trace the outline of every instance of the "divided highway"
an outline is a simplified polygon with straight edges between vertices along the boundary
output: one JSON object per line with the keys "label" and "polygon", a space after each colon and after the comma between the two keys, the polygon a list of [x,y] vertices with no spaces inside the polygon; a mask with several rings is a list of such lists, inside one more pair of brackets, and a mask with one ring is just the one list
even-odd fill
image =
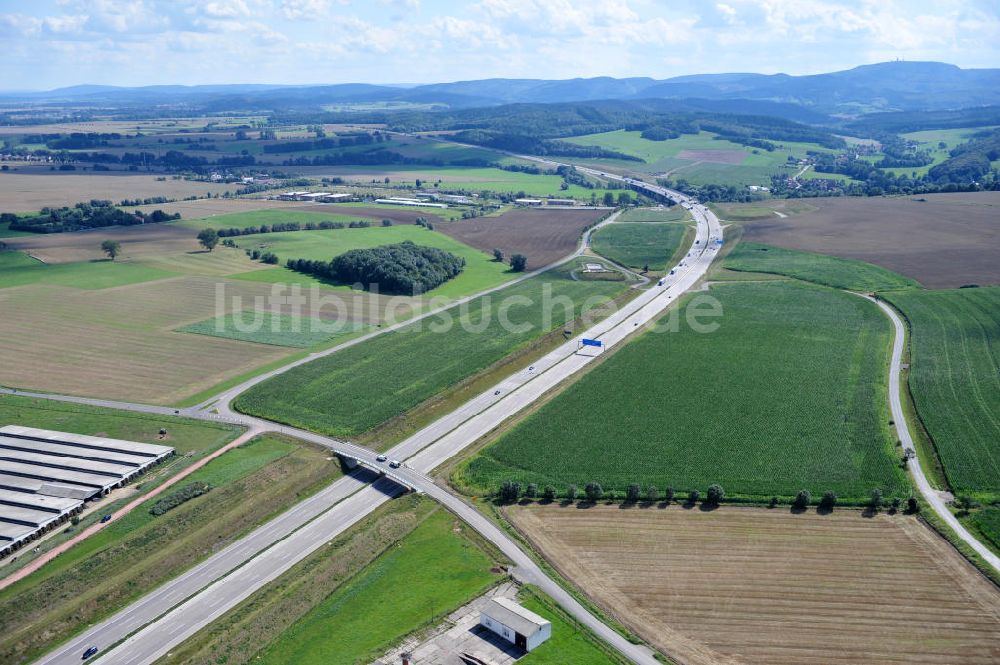
{"label": "divided highway", "polygon": [[[153,662],[390,499],[399,488],[385,479],[372,484],[375,474],[359,469],[335,483],[98,625],[92,627],[37,662],[47,664],[79,662],[82,652],[92,645],[100,647],[99,662],[132,665]],[[496,545],[515,565],[514,576],[540,586],[571,614],[633,662],[648,665],[659,663],[647,648],[632,644],[597,619],[540,569],[515,542],[463,500],[437,485],[427,474],[505,420],[519,412],[597,358],[578,353],[579,338],[572,339],[536,362],[531,368],[520,371],[394,447],[387,455],[407,462],[394,472],[408,486],[437,500]],[[608,347],[613,346],[653,320],[706,273],[716,253],[723,232],[716,217],[704,206],[692,205],[698,232],[691,252],[667,279],[646,291],[612,315],[580,336],[599,339]],[[251,385],[272,375],[265,375],[191,409],[181,410],[182,415],[236,423],[267,431],[286,433],[344,453],[378,469],[374,451],[317,434],[232,412],[228,406],[231,399]],[[66,397],[39,396],[154,413],[174,414],[172,409]],[[655,195],[683,197],[658,187]],[[575,255],[581,254],[589,239],[589,232]]]}

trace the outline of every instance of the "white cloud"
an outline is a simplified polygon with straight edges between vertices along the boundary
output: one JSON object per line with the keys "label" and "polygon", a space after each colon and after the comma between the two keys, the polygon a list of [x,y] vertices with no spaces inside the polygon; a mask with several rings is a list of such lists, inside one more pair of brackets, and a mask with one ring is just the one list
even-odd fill
{"label": "white cloud", "polygon": [[281,11],[285,18],[292,20],[306,20],[321,17],[327,15],[330,8],[328,0],[282,0],[281,5]]}

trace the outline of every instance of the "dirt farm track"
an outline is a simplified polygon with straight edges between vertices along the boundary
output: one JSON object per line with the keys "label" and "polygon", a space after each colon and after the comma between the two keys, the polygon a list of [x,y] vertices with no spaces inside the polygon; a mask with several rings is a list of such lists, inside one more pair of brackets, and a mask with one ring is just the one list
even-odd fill
{"label": "dirt farm track", "polygon": [[906,197],[840,198],[821,198],[770,202],[776,210],[786,203],[813,209],[781,218],[775,215],[745,222],[745,240],[862,260],[885,267],[917,280],[927,288],[953,288],[968,284],[992,285],[1000,282],[1000,192],[932,194]]}
{"label": "dirt farm track", "polygon": [[732,665],[987,664],[1000,662],[1000,591],[918,519],[901,515],[864,518],[856,510],[838,510],[829,515],[791,514],[786,510],[724,507],[714,511],[681,508],[597,506],[588,508],[553,505],[515,506],[508,513],[514,523],[562,573],[613,615],[683,665]]}

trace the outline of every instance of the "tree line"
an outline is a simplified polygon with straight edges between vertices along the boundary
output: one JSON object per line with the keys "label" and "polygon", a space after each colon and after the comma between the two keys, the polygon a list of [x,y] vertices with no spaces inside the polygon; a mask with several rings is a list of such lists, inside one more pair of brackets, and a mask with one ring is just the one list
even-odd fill
{"label": "tree line", "polygon": [[151,223],[160,223],[180,219],[180,213],[169,214],[157,209],[149,214],[139,211],[130,213],[113,206],[112,201],[92,200],[88,202],[81,202],[72,207],[50,208],[42,208],[37,215],[26,215],[22,216],[11,213],[0,213],[0,223],[8,223],[10,229],[35,233],[57,233],[112,226],[127,226]]}

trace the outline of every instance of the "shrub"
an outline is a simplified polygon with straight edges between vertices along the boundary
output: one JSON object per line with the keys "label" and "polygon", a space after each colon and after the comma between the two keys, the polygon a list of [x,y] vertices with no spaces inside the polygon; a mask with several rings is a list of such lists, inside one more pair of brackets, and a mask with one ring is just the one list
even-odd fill
{"label": "shrub", "polygon": [[664,498],[665,502],[669,504],[675,499],[676,492],[674,488],[669,485],[665,491]]}
{"label": "shrub", "polygon": [[637,484],[634,483],[629,485],[626,490],[625,498],[626,502],[631,503],[635,503],[639,501],[641,494],[641,487]]}
{"label": "shrub", "polygon": [[588,501],[595,502],[601,499],[604,493],[600,484],[595,482],[589,482],[585,488],[585,494]]}
{"label": "shrub", "polygon": [[554,501],[556,494],[556,489],[551,485],[546,485],[542,492],[542,496],[545,501]]}
{"label": "shrub", "polygon": [[696,504],[700,498],[700,490],[690,490],[688,497],[688,503],[692,505]]}
{"label": "shrub", "polygon": [[882,491],[877,488],[872,490],[869,505],[871,509],[875,512],[879,511],[883,504],[883,500]]}
{"label": "shrub", "polygon": [[513,272],[524,272],[527,265],[527,257],[522,254],[515,254],[511,256],[510,262],[511,268]]}
{"label": "shrub", "polygon": [[647,501],[651,503],[656,501],[659,495],[656,487],[651,485],[647,489],[646,493],[646,497]]}
{"label": "shrub", "polygon": [[819,507],[825,510],[832,510],[836,504],[838,498],[836,494],[832,491],[825,491],[819,503]]}
{"label": "shrub", "polygon": [[708,505],[715,506],[719,505],[725,497],[724,489],[719,484],[714,484],[708,487],[706,502]]}
{"label": "shrub", "polygon": [[794,508],[802,510],[806,509],[811,504],[811,494],[808,490],[804,489],[798,492],[795,499],[792,504]]}
{"label": "shrub", "polygon": [[535,483],[528,483],[524,496],[529,499],[535,499],[538,495],[538,485]]}
{"label": "shrub", "polygon": [[192,482],[179,489],[164,496],[157,501],[149,510],[150,514],[158,517],[188,501],[209,492],[213,487],[207,483],[201,482]]}
{"label": "shrub", "polygon": [[573,501],[576,500],[578,493],[578,489],[576,485],[572,484],[568,486],[566,496],[569,501]]}

